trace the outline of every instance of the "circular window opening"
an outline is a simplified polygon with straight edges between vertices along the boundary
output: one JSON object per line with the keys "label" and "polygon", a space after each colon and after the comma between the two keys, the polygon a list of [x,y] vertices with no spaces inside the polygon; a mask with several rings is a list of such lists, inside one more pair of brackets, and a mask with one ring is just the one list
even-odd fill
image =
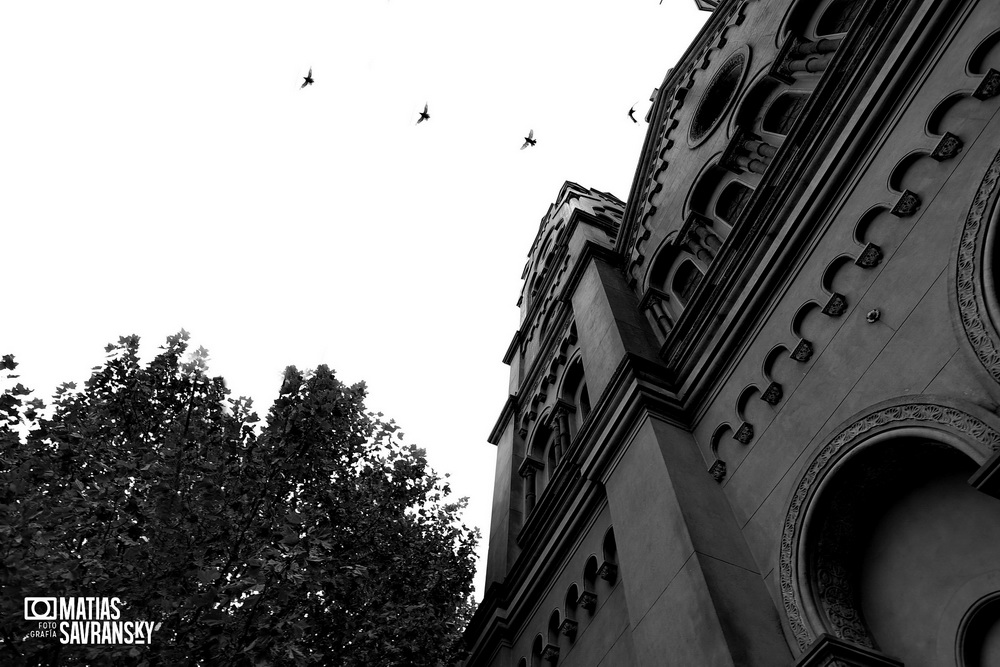
{"label": "circular window opening", "polygon": [[690,128],[689,138],[692,145],[696,145],[705,139],[718,124],[734,99],[744,72],[747,59],[745,53],[738,53],[725,62],[715,75],[709,84],[695,112]]}

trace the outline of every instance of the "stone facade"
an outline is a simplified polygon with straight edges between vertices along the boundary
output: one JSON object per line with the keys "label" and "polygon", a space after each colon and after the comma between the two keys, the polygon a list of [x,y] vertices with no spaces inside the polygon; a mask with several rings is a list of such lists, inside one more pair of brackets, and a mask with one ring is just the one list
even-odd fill
{"label": "stone facade", "polygon": [[467,631],[468,665],[497,667],[580,666],[1000,665],[1000,303],[993,271],[1000,271],[1000,3],[983,0],[723,0],[699,3],[712,17],[658,90],[628,201],[567,181],[542,221],[522,277],[521,323],[503,360],[511,366],[510,396],[489,438],[499,450],[484,599]]}

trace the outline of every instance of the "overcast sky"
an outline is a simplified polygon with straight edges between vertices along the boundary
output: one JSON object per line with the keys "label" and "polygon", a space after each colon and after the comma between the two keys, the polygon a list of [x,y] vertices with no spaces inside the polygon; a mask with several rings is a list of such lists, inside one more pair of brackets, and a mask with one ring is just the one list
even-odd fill
{"label": "overcast sky", "polygon": [[[481,527],[486,552],[496,449],[485,441],[508,394],[508,369],[501,361],[518,323],[519,278],[539,222],[565,179],[627,198],[643,139],[648,99],[708,17],[688,0],[605,0],[326,0],[322,2],[37,2],[0,4],[0,68],[4,97],[0,112],[0,267],[5,278],[0,354],[15,354],[23,381],[46,399],[61,381],[83,381],[104,358],[104,345],[132,332],[142,337],[147,361],[167,336],[185,327],[210,353],[211,372],[224,376],[234,394],[252,396],[262,417],[278,391],[284,367],[329,364],[344,382],[367,381],[370,407],[396,419],[409,440],[427,448],[432,466],[450,474],[455,494],[471,497],[466,522]],[[532,128],[538,145],[518,150]],[[414,124],[426,102],[432,120]],[[316,84],[299,88],[310,67]],[[475,580],[481,598],[485,560]],[[626,117],[634,103],[639,125]]]}

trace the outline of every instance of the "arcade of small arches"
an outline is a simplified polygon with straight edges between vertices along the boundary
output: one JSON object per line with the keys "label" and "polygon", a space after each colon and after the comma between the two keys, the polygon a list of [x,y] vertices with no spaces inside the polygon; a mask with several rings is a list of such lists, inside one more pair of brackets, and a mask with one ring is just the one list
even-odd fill
{"label": "arcade of small arches", "polygon": [[830,0],[820,3],[800,2],[789,15],[782,46],[772,64],[740,95],[738,89],[752,56],[746,47],[729,56],[706,89],[689,125],[689,144],[693,146],[706,140],[716,129],[733,100],[740,98],[727,135],[731,138],[721,156],[697,176],[689,192],[683,226],[661,243],[647,274],[645,294],[641,306],[662,343],[698,290],[706,273],[750,203],[758,185],[787,136],[795,129],[797,120],[863,6],[862,0]]}
{"label": "arcade of small arches", "polygon": [[601,594],[610,593],[618,582],[619,571],[617,549],[613,526],[605,534],[602,546],[603,561],[599,562],[596,554],[590,554],[583,567],[581,584],[573,583],[567,589],[562,607],[554,609],[549,616],[545,632],[537,633],[532,643],[529,657],[523,657],[517,662],[518,667],[541,667],[545,661],[555,664],[560,658],[571,651],[579,635],[585,631],[595,616],[599,613]]}
{"label": "arcade of small arches", "polygon": [[524,481],[524,515],[530,514],[536,505],[536,498],[555,475],[558,467],[569,450],[572,443],[581,430],[591,411],[591,401],[585,378],[581,354],[577,351],[575,355],[568,363],[554,405],[541,414],[531,436],[525,457],[519,471]]}

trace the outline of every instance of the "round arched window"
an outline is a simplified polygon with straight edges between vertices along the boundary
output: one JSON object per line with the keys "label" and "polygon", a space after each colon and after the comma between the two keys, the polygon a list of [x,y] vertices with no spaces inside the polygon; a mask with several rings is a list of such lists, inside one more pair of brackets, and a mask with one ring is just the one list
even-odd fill
{"label": "round arched window", "polygon": [[746,67],[747,57],[743,51],[729,58],[719,69],[707,87],[699,103],[690,126],[689,138],[691,145],[696,145],[705,139],[718,124],[735,98]]}

